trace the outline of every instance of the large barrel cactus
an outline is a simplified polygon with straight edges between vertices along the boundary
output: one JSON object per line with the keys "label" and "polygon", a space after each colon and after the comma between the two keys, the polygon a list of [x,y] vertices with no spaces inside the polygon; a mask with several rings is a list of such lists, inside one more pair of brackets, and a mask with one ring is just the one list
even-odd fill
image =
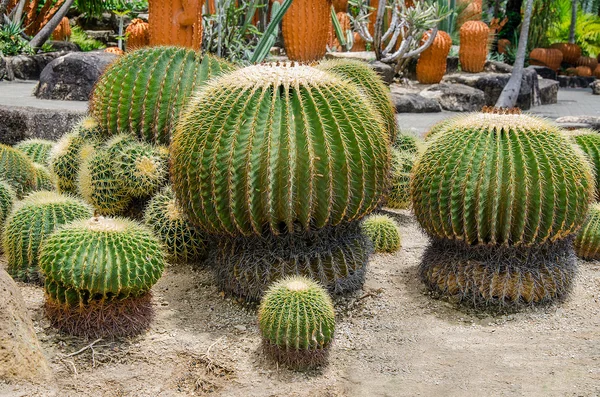
{"label": "large barrel cactus", "polygon": [[18,198],[22,198],[28,193],[32,191],[37,187],[35,175],[35,169],[34,164],[26,154],[19,150],[6,145],[0,144],[0,172],[1,178],[7,182],[14,190]]}
{"label": "large barrel cactus", "polygon": [[307,66],[295,66],[291,64],[270,64],[248,67],[222,77],[208,85],[190,104],[176,129],[171,146],[171,175],[177,197],[191,221],[211,233],[225,235],[260,235],[266,232],[275,234],[320,228],[360,219],[376,207],[386,187],[390,162],[390,139],[380,116],[354,84],[333,74]]}
{"label": "large barrel cactus", "polygon": [[46,239],[42,247],[39,258],[40,267],[45,277],[46,303],[47,314],[54,325],[61,330],[70,334],[99,337],[133,335],[146,329],[152,317],[152,308],[149,291],[161,276],[165,265],[164,256],[161,245],[151,232],[143,226],[129,220],[117,218],[92,218],[74,222],[58,230]]}
{"label": "large barrel cactus", "polygon": [[562,296],[568,291],[574,276],[575,263],[570,240],[583,223],[594,192],[593,174],[585,158],[555,126],[543,120],[523,115],[476,114],[453,121],[431,144],[415,165],[411,182],[411,193],[415,215],[423,228],[434,240],[425,255],[420,270],[422,278],[429,287],[438,292],[476,301],[507,303],[543,303]]}
{"label": "large barrel cactus", "polygon": [[277,362],[298,369],[306,369],[318,366],[326,363],[328,350],[334,337],[335,325],[335,313],[332,300],[324,289],[312,280],[301,277],[288,277],[270,286],[262,301],[258,312],[259,326],[263,339],[263,345],[267,353],[271,355]]}
{"label": "large barrel cactus", "polygon": [[231,65],[210,55],[203,56],[192,50],[176,47],[154,47],[138,50],[121,57],[106,70],[96,85],[90,104],[90,112],[100,125],[106,135],[115,135],[121,133],[135,134],[143,140],[154,143],[169,144],[170,134],[176,124],[181,110],[193,92],[210,79],[232,69]]}

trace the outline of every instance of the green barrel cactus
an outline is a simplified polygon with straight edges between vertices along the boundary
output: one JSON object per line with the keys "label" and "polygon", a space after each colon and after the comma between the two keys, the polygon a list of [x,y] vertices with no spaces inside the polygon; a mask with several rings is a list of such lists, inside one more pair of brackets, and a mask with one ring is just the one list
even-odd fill
{"label": "green barrel cactus", "polygon": [[88,146],[85,139],[76,131],[72,131],[61,138],[51,151],[50,158],[50,171],[55,176],[59,192],[77,194],[77,180],[80,167],[83,159],[87,154],[83,149]]}
{"label": "green barrel cactus", "polygon": [[174,128],[181,111],[191,95],[200,87],[212,78],[233,69],[232,65],[210,55],[203,55],[192,50],[176,47],[151,47],[128,53],[109,66],[96,84],[90,103],[90,113],[99,124],[104,133],[110,136],[122,133],[136,134],[140,139],[153,143],[169,144],[171,132]]}
{"label": "green barrel cactus", "polygon": [[461,115],[446,118],[434,124],[425,135],[425,141],[431,140],[441,134],[456,121],[461,120],[467,117],[471,117],[471,114],[459,114]]}
{"label": "green barrel cactus", "polygon": [[595,171],[596,181],[596,200],[600,200],[600,134],[594,130],[588,129],[581,129],[579,130],[565,132],[588,157]]}
{"label": "green barrel cactus", "polygon": [[152,318],[152,308],[149,291],[161,276],[165,266],[164,254],[160,243],[147,227],[130,220],[118,218],[92,218],[74,222],[58,230],[47,238],[41,249],[39,257],[40,269],[45,277],[46,303],[47,314],[54,325],[68,334],[97,337],[134,335],[146,329]]}
{"label": "green barrel cactus", "polygon": [[417,139],[415,136],[407,134],[399,133],[396,138],[396,139],[393,143],[394,148],[402,152],[406,152],[412,154],[417,154],[419,151],[419,144]]}
{"label": "green barrel cactus", "polygon": [[355,85],[332,74],[310,67],[283,63],[250,66],[212,81],[189,105],[176,129],[171,145],[171,177],[176,195],[191,221],[210,233],[225,235],[262,235],[265,231],[275,234],[320,228],[360,219],[376,208],[387,185],[390,162],[390,141],[381,119]]}
{"label": "green barrel cactus", "polygon": [[574,241],[575,252],[580,258],[592,260],[596,260],[600,259],[600,204],[596,203],[591,205],[587,218],[583,226],[577,235]]}
{"label": "green barrel cactus", "polygon": [[497,244],[531,246],[567,237],[577,231],[584,221],[594,190],[593,174],[586,160],[551,123],[530,116],[518,115],[475,114],[457,121],[430,144],[415,166],[411,183],[411,192],[414,214],[421,225],[430,236],[462,241],[467,244]]}
{"label": "green barrel cactus", "polygon": [[150,145],[138,143],[126,146],[119,150],[114,160],[115,175],[118,179],[123,181],[123,185],[126,191],[133,197],[145,197],[150,196],[166,183],[168,179],[168,164],[164,157],[159,153],[158,149]]}
{"label": "green barrel cactus", "polygon": [[206,240],[206,236],[194,226],[186,219],[177,202],[171,187],[165,187],[162,191],[153,197],[148,204],[144,214],[144,223],[154,231],[166,248],[170,260],[176,262],[190,262],[205,258],[207,253]]}
{"label": "green barrel cactus", "polygon": [[88,205],[78,199],[53,192],[34,192],[16,205],[6,221],[3,237],[3,246],[7,261],[7,271],[16,280],[36,282],[39,278],[38,257],[39,248],[47,237],[58,227],[76,220],[92,217],[92,210]]}
{"label": "green barrel cactus", "polygon": [[93,142],[102,141],[105,135],[99,123],[91,116],[88,116],[84,118],[74,127],[73,131],[77,133],[80,137],[89,142]]}
{"label": "green barrel cactus", "polygon": [[399,227],[396,221],[389,216],[378,214],[376,215],[371,215],[363,220],[362,225],[362,229],[366,236],[372,241],[375,252],[392,253],[398,251],[401,247],[401,239]]}
{"label": "green barrel cactus", "polygon": [[50,191],[55,190],[55,184],[54,179],[52,175],[48,169],[44,166],[38,163],[34,163],[36,183],[36,187],[35,191]]}
{"label": "green barrel cactus", "polygon": [[49,166],[50,153],[56,142],[42,139],[28,139],[18,143],[15,148],[20,150],[24,153],[34,162],[45,166]]}
{"label": "green barrel cactus", "polygon": [[14,190],[18,198],[22,198],[36,188],[35,170],[34,163],[22,151],[6,145],[0,144],[0,175]]}
{"label": "green barrel cactus", "polygon": [[353,223],[306,232],[298,231],[294,233],[276,236],[228,237],[219,236],[215,242],[215,248],[209,251],[209,262],[213,264],[218,284],[223,290],[236,296],[242,296],[250,300],[259,300],[269,284],[287,276],[300,275],[315,279],[336,295],[354,291],[363,286],[369,257],[372,252],[372,244],[362,232],[358,221]]}
{"label": "green barrel cactus", "polygon": [[336,75],[343,79],[348,80],[357,85],[359,89],[366,97],[368,102],[372,104],[382,118],[391,141],[393,142],[398,134],[395,106],[392,101],[390,91],[376,72],[364,62],[355,60],[330,60],[323,62],[316,66],[319,69]]}
{"label": "green barrel cactus", "polygon": [[5,181],[0,179],[0,231],[2,231],[5,222],[12,209],[14,204],[16,201],[16,195],[12,187]]}
{"label": "green barrel cactus", "polygon": [[388,194],[387,193],[386,207],[394,209],[407,209],[411,207],[410,188],[410,176],[416,159],[416,155],[409,152],[402,152],[396,149],[392,149],[392,160],[391,181]]}
{"label": "green barrel cactus", "polygon": [[131,201],[132,197],[127,191],[124,186],[124,181],[118,176],[113,157],[108,150],[101,148],[93,151],[83,163],[79,172],[78,179],[78,190],[81,196],[89,203],[93,206],[97,214],[102,215],[117,215],[123,213]]}
{"label": "green barrel cactus", "polygon": [[258,320],[265,350],[279,363],[290,366],[296,369],[307,369],[326,364],[328,350],[334,337],[335,327],[335,313],[333,303],[329,295],[320,285],[309,279],[302,277],[294,276],[285,278],[271,285],[263,298],[258,311]]}

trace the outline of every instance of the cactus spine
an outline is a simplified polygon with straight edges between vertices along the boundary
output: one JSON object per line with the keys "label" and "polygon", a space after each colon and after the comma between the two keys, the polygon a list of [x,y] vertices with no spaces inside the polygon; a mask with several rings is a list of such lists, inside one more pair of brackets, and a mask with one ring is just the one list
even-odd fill
{"label": "cactus spine", "polygon": [[478,21],[468,21],[461,26],[460,31],[460,40],[459,59],[462,70],[466,72],[475,73],[483,72],[488,52],[487,44],[489,35],[489,28],[484,22]]}
{"label": "cactus spine", "polygon": [[7,271],[15,279],[25,281],[37,281],[39,277],[38,266],[38,256],[39,248],[47,237],[58,227],[79,219],[83,219],[91,216],[92,212],[89,206],[75,198],[52,192],[37,192],[30,195],[16,206],[6,222],[3,238],[3,246],[7,261]]}
{"label": "cactus spine", "polygon": [[298,369],[312,368],[326,363],[328,349],[333,339],[335,330],[335,313],[332,301],[326,291],[316,283],[303,277],[289,277],[281,280],[270,287],[261,303],[258,313],[259,327],[263,338],[265,350],[280,363]]}
{"label": "cactus spine", "polygon": [[[417,80],[423,84],[436,84],[440,82],[446,72],[447,64],[447,59],[452,43],[451,37],[445,31],[439,31],[436,35],[434,41],[430,47],[420,54],[417,64],[416,70]],[[428,39],[430,32],[423,37],[424,42]]]}
{"label": "cactus spine", "polygon": [[171,131],[175,126],[181,111],[192,93],[210,79],[232,69],[232,65],[209,55],[204,56],[191,50],[174,47],[155,47],[142,49],[125,55],[108,67],[96,85],[90,104],[90,111],[95,120],[100,124],[104,134],[110,136],[122,133],[132,134],[145,141],[152,143],[169,144]]}
{"label": "cactus spine", "polygon": [[0,174],[5,181],[13,188],[19,199],[36,188],[36,184],[34,163],[21,151],[6,145],[0,144]]}
{"label": "cactus spine", "polygon": [[162,186],[167,182],[168,172],[166,159],[158,153],[157,149],[149,145],[136,143],[125,147],[118,151],[114,164],[116,178],[122,181],[124,189],[133,197],[144,197],[151,196]]}
{"label": "cactus spine", "polygon": [[143,226],[127,219],[92,218],[75,222],[56,231],[44,243],[39,256],[40,268],[45,276],[46,302],[47,314],[54,325],[61,330],[70,334],[99,337],[133,335],[145,330],[153,317],[149,291],[161,276],[165,265],[163,252],[160,244],[150,231]]}
{"label": "cactus spine", "polygon": [[286,53],[289,59],[293,61],[309,62],[319,60],[325,55],[329,32],[331,13],[330,14],[331,0],[294,0],[282,19],[282,31]]}
{"label": "cactus spine", "polygon": [[42,139],[28,139],[18,143],[15,148],[20,150],[28,156],[32,162],[46,166],[50,165],[49,164],[50,154],[56,142]]}
{"label": "cactus spine", "polygon": [[401,247],[401,238],[398,224],[394,219],[386,215],[371,215],[362,222],[362,228],[366,236],[372,241],[375,252],[392,253],[398,251]]}
{"label": "cactus spine", "polygon": [[127,28],[125,32],[127,37],[127,50],[129,51],[138,49],[146,47],[150,44],[149,24],[138,18],[132,20],[130,24]]}
{"label": "cactus spine", "polygon": [[600,204],[596,203],[591,205],[586,221],[574,240],[575,251],[580,258],[591,260],[596,260],[600,259]]}

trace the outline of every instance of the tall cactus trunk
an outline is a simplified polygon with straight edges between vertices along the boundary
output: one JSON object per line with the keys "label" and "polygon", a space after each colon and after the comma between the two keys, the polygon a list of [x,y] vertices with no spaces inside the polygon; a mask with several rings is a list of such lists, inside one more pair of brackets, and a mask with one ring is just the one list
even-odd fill
{"label": "tall cactus trunk", "polygon": [[176,0],[169,2],[161,0],[150,0],[149,5],[149,19],[150,41],[150,46],[171,45],[176,45],[196,49],[200,49],[202,41],[202,8],[205,0]]}
{"label": "tall cactus trunk", "polygon": [[282,22],[282,30],[285,48],[289,59],[295,61],[308,62],[318,60],[325,55],[329,32],[331,14],[330,9],[332,3],[331,0],[294,0],[292,4],[284,16]]}
{"label": "tall cactus trunk", "polygon": [[570,45],[575,43],[575,36],[577,17],[577,0],[572,0],[571,22],[570,28],[569,41]]}

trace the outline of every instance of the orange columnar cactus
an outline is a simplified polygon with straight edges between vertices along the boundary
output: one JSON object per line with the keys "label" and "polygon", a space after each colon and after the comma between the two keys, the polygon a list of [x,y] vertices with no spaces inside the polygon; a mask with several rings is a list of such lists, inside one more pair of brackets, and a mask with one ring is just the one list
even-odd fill
{"label": "orange columnar cactus", "polygon": [[63,17],[61,21],[54,31],[52,35],[54,40],[62,41],[70,38],[72,33],[70,23],[68,18],[67,17]]}
{"label": "orange columnar cactus", "polygon": [[379,5],[379,0],[370,0],[369,5],[370,9],[371,7],[369,18],[369,26],[368,24],[369,31],[372,36],[374,35],[374,27],[376,20],[378,7]]}
{"label": "orange columnar cactus", "polygon": [[[328,46],[331,50],[338,51],[342,51],[341,46],[339,42],[334,28],[333,24],[332,22],[329,34],[328,42]],[[345,34],[347,30],[351,30],[351,23],[350,16],[345,12],[337,12],[336,16],[341,27],[342,31]]]}
{"label": "orange columnar cactus", "polygon": [[457,3],[457,7],[462,8],[462,10],[457,19],[457,27],[460,27],[464,24],[469,21],[477,21],[481,20],[483,8],[482,0],[458,0]]}
{"label": "orange columnar cactus", "polygon": [[537,48],[532,50],[530,54],[530,65],[545,66],[556,71],[559,69],[563,59],[563,55],[562,52],[556,49],[549,49]]}
{"label": "orange columnar cactus", "polygon": [[565,43],[556,43],[550,47],[560,50],[563,54],[563,61],[569,64],[576,65],[577,61],[581,56],[581,48],[577,44]]}
{"label": "orange columnar cactus", "polygon": [[489,33],[489,28],[484,22],[478,21],[469,21],[464,23],[460,29],[460,41],[459,60],[463,71],[473,73],[478,73],[483,71],[487,56],[488,50],[487,45]]}
{"label": "orange columnar cactus", "polygon": [[336,13],[344,12],[345,13],[347,11],[348,7],[348,0],[333,0],[333,5]]}
{"label": "orange columnar cactus", "polygon": [[171,45],[181,46],[196,49],[200,49],[202,41],[202,7],[205,0],[174,0],[170,1],[158,0],[149,0],[149,24],[150,46]]}
{"label": "orange columnar cactus", "polygon": [[149,45],[150,41],[149,24],[136,17],[126,29],[127,43],[127,50],[133,50],[145,47]]}
{"label": "orange columnar cactus", "polygon": [[[417,80],[423,84],[436,84],[441,81],[446,71],[447,62],[446,60],[452,45],[452,40],[448,33],[443,31],[439,31],[430,47],[420,54],[416,69]],[[430,33],[428,32],[423,36],[423,41],[428,41]]]}
{"label": "orange columnar cactus", "polygon": [[309,62],[321,59],[325,55],[331,20],[331,0],[294,0],[284,16],[282,22],[282,29],[284,44],[288,58],[293,61]]}

